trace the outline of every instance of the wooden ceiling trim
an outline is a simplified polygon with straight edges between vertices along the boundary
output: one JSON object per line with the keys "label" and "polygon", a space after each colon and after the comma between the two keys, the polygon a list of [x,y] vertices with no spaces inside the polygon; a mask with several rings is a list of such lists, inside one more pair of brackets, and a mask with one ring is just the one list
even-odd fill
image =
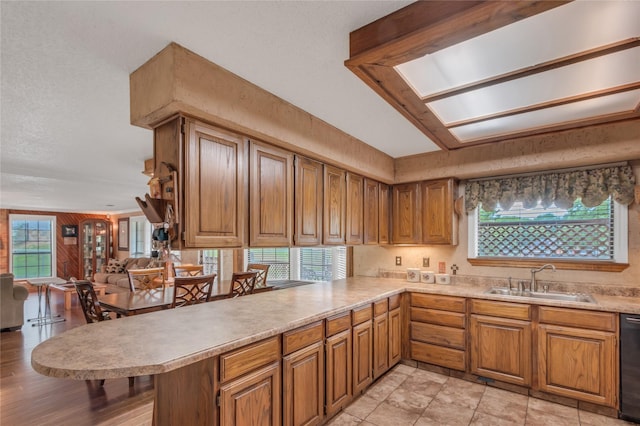
{"label": "wooden ceiling trim", "polygon": [[443,150],[457,149],[463,146],[448,130],[439,119],[419,98],[413,90],[393,68],[394,66],[439,50],[520,20],[568,3],[570,1],[561,0],[557,1],[479,2],[475,1],[459,2],[442,1],[417,2],[355,31],[350,34],[350,58],[344,62],[346,66]]}
{"label": "wooden ceiling trim", "polygon": [[427,26],[433,25],[444,19],[454,16],[470,8],[480,5],[483,1],[459,1],[455,2],[447,1],[419,2],[409,5],[393,13],[364,26],[350,34],[350,56],[354,57],[371,49],[377,48],[386,43],[391,42],[421,30]]}
{"label": "wooden ceiling trim", "polygon": [[364,65],[357,68],[354,72],[367,84],[438,146],[446,150],[460,147],[460,143],[447,129],[433,112],[422,103],[414,91],[394,69],[383,66],[373,65]]}
{"label": "wooden ceiling trim", "polygon": [[529,112],[560,106],[568,104],[625,92],[640,89],[640,81],[620,86],[563,98],[541,103],[530,105],[520,108],[513,109],[493,114],[477,117],[471,119],[448,123],[446,127],[450,129],[500,118],[503,118]]}
{"label": "wooden ceiling trim", "polygon": [[533,66],[520,69],[507,73],[464,85],[458,86],[454,88],[429,95],[421,98],[424,103],[432,102],[453,96],[518,79],[541,73],[595,58],[640,46],[640,38],[636,37],[588,50],[549,61]]}
{"label": "wooden ceiling trim", "polygon": [[[443,49],[526,18],[570,2],[570,1],[527,1],[507,2],[495,1],[483,2],[419,1],[350,33],[350,58],[344,63],[348,66],[358,66],[364,64],[377,64],[391,67]],[[406,20],[409,30],[402,30]],[[367,43],[363,42],[367,37],[371,38]]]}

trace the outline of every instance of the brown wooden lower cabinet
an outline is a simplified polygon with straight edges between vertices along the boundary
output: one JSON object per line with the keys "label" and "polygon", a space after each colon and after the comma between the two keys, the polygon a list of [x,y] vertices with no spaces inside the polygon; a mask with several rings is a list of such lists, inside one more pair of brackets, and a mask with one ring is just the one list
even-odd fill
{"label": "brown wooden lower cabinet", "polygon": [[283,357],[283,424],[287,426],[294,426],[304,425],[309,426],[319,424],[323,420],[324,414],[324,353],[323,342],[321,341]]}
{"label": "brown wooden lower cabinet", "polygon": [[373,343],[373,335],[372,320],[353,326],[353,394],[356,395],[365,390],[373,381],[373,359],[372,355]]}
{"label": "brown wooden lower cabinet", "polygon": [[389,340],[388,351],[388,368],[390,368],[397,364],[401,359],[402,355],[402,325],[401,308],[398,307],[389,311],[388,316],[388,336]]}
{"label": "brown wooden lower cabinet", "polygon": [[280,363],[276,362],[224,385],[220,389],[220,424],[227,426],[262,425],[277,426],[281,424],[281,412]]}
{"label": "brown wooden lower cabinet", "polygon": [[473,314],[470,318],[470,329],[471,343],[470,348],[471,370],[473,374],[523,386],[530,386],[532,377],[532,329],[530,321],[517,320],[508,318],[491,317]]}
{"label": "brown wooden lower cabinet", "polygon": [[575,329],[564,327],[543,324],[538,327],[539,336],[538,353],[538,365],[539,389],[543,391],[612,407],[616,407],[616,353],[615,334],[600,331]]}
{"label": "brown wooden lower cabinet", "polygon": [[351,328],[329,337],[327,337],[325,346],[326,360],[325,365],[326,388],[325,397],[326,413],[329,417],[346,406],[352,400],[352,347]]}

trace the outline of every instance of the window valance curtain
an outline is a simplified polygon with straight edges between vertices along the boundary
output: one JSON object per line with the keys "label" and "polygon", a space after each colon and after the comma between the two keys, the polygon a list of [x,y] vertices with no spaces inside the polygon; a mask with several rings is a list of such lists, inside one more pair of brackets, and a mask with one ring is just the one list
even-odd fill
{"label": "window valance curtain", "polygon": [[600,204],[611,195],[614,200],[624,205],[630,204],[634,199],[635,176],[630,166],[620,166],[594,169],[532,175],[476,181],[468,181],[465,186],[465,210],[468,212],[474,210],[480,202],[484,211],[494,211],[498,205],[505,210],[509,209],[515,201],[522,201],[525,208],[534,208],[540,200],[545,208],[555,203],[557,207],[569,209],[577,198],[581,198],[583,204],[587,207],[594,207]]}

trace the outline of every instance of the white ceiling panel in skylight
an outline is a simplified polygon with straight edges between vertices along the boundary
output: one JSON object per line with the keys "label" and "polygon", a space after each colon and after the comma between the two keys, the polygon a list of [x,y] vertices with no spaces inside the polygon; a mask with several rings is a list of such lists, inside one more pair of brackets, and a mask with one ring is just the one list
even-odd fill
{"label": "white ceiling panel in skylight", "polygon": [[605,45],[640,36],[640,1],[576,1],[501,28],[423,57],[394,67],[419,96],[423,97],[513,71]]}
{"label": "white ceiling panel in skylight", "polygon": [[600,57],[544,72],[467,92],[428,103],[429,108],[447,125],[454,122],[485,116],[566,98],[577,96],[581,94],[595,92],[636,82],[640,73],[640,46],[609,55]]}
{"label": "white ceiling panel in skylight", "polygon": [[591,117],[613,114],[623,111],[630,111],[636,107],[640,98],[640,90],[625,92],[554,107],[496,119],[479,122],[449,129],[451,133],[462,142],[467,142],[479,139],[511,134],[520,131],[579,120]]}

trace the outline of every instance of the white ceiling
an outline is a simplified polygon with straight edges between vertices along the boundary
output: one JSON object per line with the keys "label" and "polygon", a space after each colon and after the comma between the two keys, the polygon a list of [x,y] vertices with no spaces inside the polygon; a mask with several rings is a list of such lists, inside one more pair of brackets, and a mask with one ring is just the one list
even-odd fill
{"label": "white ceiling", "polygon": [[436,146],[347,69],[342,62],[349,57],[349,33],[410,3],[406,1],[349,1],[115,2],[2,2],[0,6],[1,24],[0,208],[85,212],[121,212],[138,209],[133,197],[144,195],[148,178],[141,174],[144,160],[152,156],[152,131],[129,125],[129,74],[170,43],[174,41],[394,157],[436,150]]}

